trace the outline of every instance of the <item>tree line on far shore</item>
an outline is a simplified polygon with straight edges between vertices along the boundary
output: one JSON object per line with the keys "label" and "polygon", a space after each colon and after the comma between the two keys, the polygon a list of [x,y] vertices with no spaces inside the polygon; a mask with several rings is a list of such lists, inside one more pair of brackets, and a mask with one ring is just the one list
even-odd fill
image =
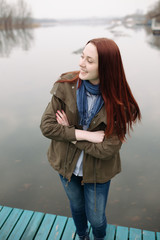
{"label": "tree line on far shore", "polygon": [[[27,1],[23,0],[14,0],[17,2],[10,4],[6,1],[8,0],[0,0],[0,30],[4,30],[21,29],[30,28],[35,27],[40,25],[38,24],[36,24],[34,20],[32,15],[32,11],[30,7],[28,6]],[[152,6],[145,16],[146,21],[148,21],[155,17],[157,22],[160,22],[160,0],[159,0],[153,5]]]}
{"label": "tree line on far shore", "polygon": [[7,30],[18,29],[22,29],[32,27],[33,23],[32,22],[32,11],[24,0],[19,0],[16,2],[12,4],[8,4],[7,0],[0,0],[0,30]]}
{"label": "tree line on far shore", "polygon": [[156,21],[159,22],[160,22],[160,0],[156,2],[147,13],[146,16],[146,17],[148,20],[154,18],[156,18]]}

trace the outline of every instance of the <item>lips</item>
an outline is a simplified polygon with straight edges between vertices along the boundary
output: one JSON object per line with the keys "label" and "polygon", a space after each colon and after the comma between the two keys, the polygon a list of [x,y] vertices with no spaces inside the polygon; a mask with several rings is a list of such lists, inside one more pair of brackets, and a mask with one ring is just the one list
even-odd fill
{"label": "lips", "polygon": [[80,69],[82,70],[79,71],[83,74],[86,74],[88,72],[85,70]]}

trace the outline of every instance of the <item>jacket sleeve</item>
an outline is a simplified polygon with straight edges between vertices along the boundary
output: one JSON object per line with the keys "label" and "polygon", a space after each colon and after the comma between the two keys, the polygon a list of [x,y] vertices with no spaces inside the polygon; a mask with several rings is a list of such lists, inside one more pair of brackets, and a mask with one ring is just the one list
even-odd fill
{"label": "jacket sleeve", "polygon": [[107,137],[105,135],[104,141],[101,143],[93,143],[85,141],[79,141],[76,143],[76,147],[80,149],[80,150],[84,150],[85,153],[90,155],[96,158],[102,159],[105,160],[109,160],[113,158],[119,151],[121,147],[122,143],[116,135],[114,135]]}
{"label": "jacket sleeve", "polygon": [[62,108],[62,102],[60,99],[53,95],[51,102],[48,105],[42,117],[40,127],[41,130],[43,135],[48,138],[51,139],[59,141],[74,141],[76,140],[75,133],[75,127],[73,126],[63,126],[57,123],[56,116],[56,114],[57,110],[61,110]]}

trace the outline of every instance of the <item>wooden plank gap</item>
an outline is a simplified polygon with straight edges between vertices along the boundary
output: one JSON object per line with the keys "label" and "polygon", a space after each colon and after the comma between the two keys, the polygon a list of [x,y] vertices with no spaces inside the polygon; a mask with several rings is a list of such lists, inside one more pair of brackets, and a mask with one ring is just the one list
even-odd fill
{"label": "wooden plank gap", "polygon": [[[45,213],[41,213],[43,214],[43,216],[38,227],[37,226],[37,231],[35,233],[34,238],[35,238],[40,228],[43,221],[45,217]],[[39,213],[39,212],[38,211],[38,213]]]}
{"label": "wooden plank gap", "polygon": [[73,218],[68,218],[67,224],[66,225],[65,230],[61,239],[62,240],[68,240],[66,239],[70,240],[74,239],[76,234],[76,230],[73,220]]}
{"label": "wooden plank gap", "polygon": [[67,216],[67,219],[64,226],[62,233],[62,237],[63,235],[63,234],[65,231],[65,229],[68,223],[69,218]]}
{"label": "wooden plank gap", "polygon": [[62,235],[63,235],[64,229],[65,229],[68,218],[64,216],[57,216],[55,220],[51,230],[49,234],[48,240],[57,240],[61,239]]}
{"label": "wooden plank gap", "polygon": [[0,230],[2,228],[4,224],[7,220],[13,210],[13,208],[9,207],[3,207],[3,208],[0,213]]}
{"label": "wooden plank gap", "polygon": [[24,211],[25,210],[14,208],[13,211],[16,210],[15,216],[15,220],[14,218],[12,228],[7,238],[7,240],[8,240],[8,239],[12,233],[18,222],[20,218]]}
{"label": "wooden plank gap", "polygon": [[54,221],[55,221],[56,215],[50,214],[47,213],[47,215],[46,213],[42,221],[38,231],[34,239],[35,240],[47,239],[49,235],[50,231]]}
{"label": "wooden plank gap", "polygon": [[156,240],[160,240],[160,232],[157,232],[156,235]]}
{"label": "wooden plank gap", "polygon": [[21,240],[29,240],[34,239],[39,228],[41,223],[43,220],[45,214],[41,212],[34,212],[34,214],[33,214],[31,219],[30,220],[28,225],[27,226],[27,227],[24,232],[21,238]]}
{"label": "wooden plank gap", "polygon": [[23,211],[23,210],[15,208],[13,210],[7,219],[5,223],[1,229],[0,234],[0,239],[4,239],[2,240],[8,239],[8,238],[15,226]]}
{"label": "wooden plank gap", "polygon": [[12,232],[7,240],[19,240],[23,234],[29,223],[30,219],[31,219],[34,212],[33,211],[25,210],[24,210],[17,223]]}
{"label": "wooden plank gap", "polygon": [[55,216],[54,220],[51,225],[50,229],[48,233],[47,240],[48,240],[48,239],[53,228],[55,222],[57,218],[57,215],[51,214]]}
{"label": "wooden plank gap", "polygon": [[116,231],[116,226],[114,225],[108,224],[107,227],[105,240],[114,240],[115,239]]}

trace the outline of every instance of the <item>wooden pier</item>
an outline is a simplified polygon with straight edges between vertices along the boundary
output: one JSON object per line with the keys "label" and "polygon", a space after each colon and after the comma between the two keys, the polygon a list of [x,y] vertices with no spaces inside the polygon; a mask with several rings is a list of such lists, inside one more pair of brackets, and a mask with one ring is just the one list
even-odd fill
{"label": "wooden pier", "polygon": [[[0,206],[0,240],[33,240],[31,239],[38,240],[78,240],[78,237],[75,232],[75,227],[72,218],[68,218],[64,216],[58,216],[51,214],[44,213],[25,210],[3,206]],[[155,233],[155,232],[138,229],[112,225],[108,225],[107,234],[105,240],[160,240],[160,232]],[[93,240],[92,232],[90,229],[90,239]]]}

